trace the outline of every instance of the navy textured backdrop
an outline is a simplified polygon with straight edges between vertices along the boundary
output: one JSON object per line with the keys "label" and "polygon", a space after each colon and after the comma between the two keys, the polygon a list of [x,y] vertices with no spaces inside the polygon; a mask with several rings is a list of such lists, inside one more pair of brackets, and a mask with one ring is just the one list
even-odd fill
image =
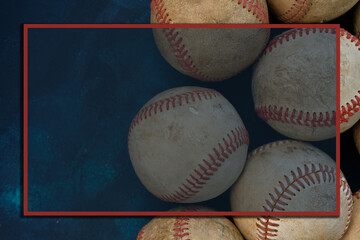
{"label": "navy textured backdrop", "polygon": [[[203,83],[184,76],[173,69],[162,59],[153,42],[150,30],[87,30],[31,29],[29,33],[29,138],[29,150],[29,210],[156,210],[165,210],[178,205],[165,203],[156,199],[143,188],[131,168],[126,147],[127,130],[133,117],[146,101],[159,92],[172,87],[187,85],[195,85],[214,88],[223,93],[237,109],[250,133],[257,127],[266,131],[272,131],[269,127],[254,115],[246,112],[253,112],[253,103],[242,104],[251,101],[249,89],[251,68],[233,78],[221,83]],[[0,167],[0,239],[135,239],[138,232],[150,218],[142,217],[98,217],[94,218],[22,217],[22,62],[22,23],[148,23],[150,15],[150,0],[128,1],[66,1],[0,1],[0,21],[2,25],[0,36]],[[360,162],[349,131],[342,135],[342,168],[353,190],[360,189],[358,171]],[[227,193],[205,204],[219,210],[229,210]],[[250,150],[266,142],[284,138],[273,131],[270,137],[261,139],[256,137],[250,138]],[[334,140],[316,143],[332,156],[335,152]],[[347,17],[336,21],[343,23],[345,27],[349,25]],[[277,35],[281,30],[274,30],[271,35]],[[132,45],[124,47],[126,41]]]}

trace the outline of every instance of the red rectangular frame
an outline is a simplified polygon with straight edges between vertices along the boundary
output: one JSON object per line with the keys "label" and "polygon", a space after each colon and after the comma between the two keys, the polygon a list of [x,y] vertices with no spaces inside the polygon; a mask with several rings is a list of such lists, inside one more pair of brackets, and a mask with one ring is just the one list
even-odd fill
{"label": "red rectangular frame", "polygon": [[[23,33],[23,124],[23,201],[23,212],[24,216],[265,216],[340,216],[340,122],[339,124],[340,116],[340,24],[24,24]],[[29,211],[28,208],[28,30],[32,28],[122,28],[332,28],[336,29],[336,211],[328,212],[263,212],[236,212],[228,211],[206,212],[174,212],[152,211],[143,212],[137,211],[108,211],[104,212],[98,211],[93,211],[89,212],[83,211]]]}

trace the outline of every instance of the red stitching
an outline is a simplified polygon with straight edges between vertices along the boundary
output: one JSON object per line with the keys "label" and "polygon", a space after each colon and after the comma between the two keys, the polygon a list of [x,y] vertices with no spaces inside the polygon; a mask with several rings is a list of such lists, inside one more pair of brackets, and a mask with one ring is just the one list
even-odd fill
{"label": "red stitching", "polygon": [[188,50],[187,51],[184,44],[182,44],[183,39],[179,34],[174,28],[165,28],[164,27],[163,32],[168,41],[177,60],[181,68],[189,75],[197,79],[204,81],[215,81],[224,80],[221,78],[213,78],[206,75],[201,72],[196,66],[193,62],[193,61],[190,55],[189,57]]}
{"label": "red stitching", "polygon": [[288,41],[296,39],[299,35],[301,38],[304,34],[308,35],[312,33],[313,34],[314,34],[318,32],[322,33],[323,32],[332,34],[336,34],[336,29],[332,28],[307,28],[303,29],[299,28],[298,29],[294,29],[287,31],[284,33],[276,37],[269,43],[268,48],[264,51],[263,55],[265,55],[270,52],[278,46],[278,44],[282,45],[284,41],[288,42]]}
{"label": "red stitching", "polygon": [[[348,122],[350,117],[360,110],[360,90],[358,90],[357,93],[359,95],[356,95],[348,102],[341,106],[340,119],[340,123]],[[360,52],[360,40],[344,29],[340,29],[340,35],[351,41],[358,49]]]}
{"label": "red stitching", "polygon": [[259,117],[265,121],[271,120],[275,121],[279,121],[283,123],[298,125],[302,126],[302,125],[314,127],[323,127],[325,126],[330,127],[336,125],[336,110],[331,113],[327,112],[323,113],[322,112],[318,113],[314,112],[312,114],[308,112],[298,111],[296,109],[292,109],[280,107],[269,105],[270,106],[265,106],[255,107],[255,111],[256,111]]}
{"label": "red stitching", "polygon": [[190,235],[189,230],[189,226],[188,228],[189,222],[189,218],[185,217],[178,217],[177,216],[176,221],[174,224],[173,232],[174,231],[173,237],[174,235],[175,239],[190,240],[189,235]]}
{"label": "red stitching", "polygon": [[216,98],[216,97],[223,96],[218,92],[211,89],[199,89],[192,91],[183,93],[163,99],[157,101],[157,102],[144,106],[138,113],[134,118],[130,126],[128,137],[128,142],[132,131],[141,121],[166,110],[167,111],[176,107],[177,106],[183,106],[185,99],[186,104],[190,103],[190,101],[194,102],[199,100]]}
{"label": "red stitching", "polygon": [[144,229],[145,231],[145,225],[139,232],[137,236],[137,239],[135,240],[139,240],[143,239]]}
{"label": "red stitching", "polygon": [[353,208],[353,200],[351,190],[349,185],[348,184],[346,179],[342,176],[340,178],[340,191],[341,189],[345,192],[346,198],[348,202],[348,216],[345,228],[343,233],[342,234],[340,238],[342,238],[346,232],[349,226],[350,225]]}
{"label": "red stitching", "polygon": [[[189,75],[193,77],[202,81],[217,81],[224,80],[224,78],[214,78],[206,75],[199,70],[194,63],[193,60],[186,49],[184,44],[182,44],[183,38],[179,34],[174,28],[164,28],[163,31],[181,68]],[[238,0],[238,4],[243,6],[243,8],[248,8],[248,12],[250,12],[258,18],[260,22],[265,23],[269,23],[269,19],[267,11],[264,7],[259,1],[251,0]],[[163,2],[163,0],[152,0],[151,4],[150,6],[155,15],[157,22],[162,24],[167,23],[167,24],[172,23],[172,21],[167,12]]]}
{"label": "red stitching", "polygon": [[295,0],[295,2],[292,7],[283,14],[278,17],[279,20],[286,23],[291,23],[300,21],[306,15],[310,9],[312,5],[311,1],[307,0]]}
{"label": "red stitching", "polygon": [[262,217],[256,219],[258,220],[256,224],[257,228],[257,239],[260,240],[267,240],[272,239],[277,236],[277,232],[278,232],[277,228],[279,227],[280,218],[274,217]]}
{"label": "red stitching", "polygon": [[305,189],[307,184],[307,186],[317,183],[321,183],[321,179],[320,176],[322,176],[324,182],[328,181],[331,182],[331,181],[335,182],[335,168],[330,168],[326,165],[318,164],[318,169],[316,169],[315,163],[310,165],[304,165],[304,172],[299,166],[295,171],[291,171],[290,178],[286,175],[284,175],[285,181],[279,181],[280,191],[278,187],[274,187],[274,193],[269,193],[270,199],[266,199],[265,202],[266,203],[263,207],[265,211],[273,212],[275,210],[281,211],[285,211],[285,206],[289,205],[285,202],[291,200],[291,197],[296,196],[296,191],[300,192],[301,188]]}
{"label": "red stitching", "polygon": [[252,12],[253,15],[256,15],[256,18],[259,19],[260,22],[265,24],[269,23],[269,19],[267,11],[264,7],[260,2],[261,1],[257,1],[254,4],[255,0],[238,0],[238,3],[240,6],[241,4],[243,8],[247,8],[248,10],[248,12]]}
{"label": "red stitching", "polygon": [[166,11],[166,9],[164,6],[163,0],[152,0],[151,4],[150,5],[151,10],[155,13],[156,18],[157,22],[162,23],[167,23],[165,24],[171,23],[171,18],[170,20],[169,15]]}
{"label": "red stitching", "polygon": [[[255,0],[238,0],[238,4],[243,6],[243,8],[247,8],[248,12],[252,12],[253,15],[256,15],[256,17],[261,23],[265,23],[265,24],[269,23],[269,19],[267,11],[263,5],[258,1],[254,4]],[[171,23],[172,20],[170,18],[164,5],[163,0],[152,0],[150,6],[156,17],[157,22],[162,23]]]}
{"label": "red stitching", "polygon": [[[186,200],[196,195],[199,191],[214,174],[225,160],[242,145],[245,144],[249,145],[249,136],[247,131],[243,128],[238,127],[231,131],[227,135],[229,142],[223,137],[223,142],[218,144],[218,148],[213,148],[213,153],[208,154],[209,158],[208,160],[204,159],[202,161],[198,166],[181,185],[175,193],[167,194],[162,195],[157,197],[164,201],[171,202],[181,202]],[[231,151],[231,144],[228,143],[231,142],[235,150]],[[236,146],[232,143],[234,142],[237,143]]]}

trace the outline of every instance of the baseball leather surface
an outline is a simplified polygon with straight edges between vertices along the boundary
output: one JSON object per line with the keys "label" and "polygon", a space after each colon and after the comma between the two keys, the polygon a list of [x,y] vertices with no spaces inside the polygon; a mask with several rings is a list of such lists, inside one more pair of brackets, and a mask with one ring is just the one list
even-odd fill
{"label": "baseball leather surface", "polygon": [[340,105],[340,110],[341,114],[340,119],[340,132],[344,132],[353,126],[360,118],[360,70],[360,40],[343,29],[341,29],[340,32],[341,36],[340,41],[340,48],[341,52],[340,57]]}
{"label": "baseball leather surface", "polygon": [[156,217],[143,227],[137,236],[137,240],[173,240],[177,239],[212,240],[243,240],[243,238],[238,230],[230,220],[224,217]]}
{"label": "baseball leather surface", "polygon": [[360,155],[360,121],[356,124],[355,125],[353,129],[353,133],[355,144],[356,147]]}
{"label": "baseball leather surface", "polygon": [[336,35],[335,29],[292,29],[274,38],[270,43],[255,68],[252,80],[252,92],[255,105],[255,109],[259,117],[266,121],[270,126],[282,134],[291,138],[310,141],[322,140],[335,137],[336,133]]}
{"label": "baseball leather surface", "polygon": [[355,9],[354,16],[354,30],[355,34],[359,39],[360,37],[360,2],[359,2],[356,7]]}
{"label": "baseball leather surface", "polygon": [[269,8],[272,13],[281,21],[287,23],[321,23],[330,21],[342,15],[352,8],[359,0],[268,0]]}
{"label": "baseball leather surface", "polygon": [[268,13],[266,0],[180,0],[176,1],[168,0],[152,0],[151,5],[151,23],[198,23],[196,24],[205,23],[209,24],[214,23],[269,23]]}
{"label": "baseball leather surface", "polygon": [[153,31],[155,42],[161,54],[167,61],[170,65],[180,72],[187,75],[203,81],[220,81],[231,77],[237,74],[253,63],[263,50],[267,43],[269,35],[269,29],[253,28],[233,28],[229,29],[221,28],[154,28]]}
{"label": "baseball leather surface", "polygon": [[353,209],[352,213],[351,220],[349,227],[342,240],[356,240],[360,239],[360,190],[354,194],[353,197],[353,201],[354,201],[353,205]]}
{"label": "baseball leather surface", "polygon": [[336,189],[335,172],[336,167],[335,162],[325,153],[309,144],[296,141],[277,141],[262,146],[254,150],[249,156],[242,174],[232,187],[231,192],[231,211],[336,211]]}
{"label": "baseball leather surface", "polygon": [[153,194],[164,201],[175,202],[195,202],[204,201],[216,197],[228,189],[235,181],[242,171],[246,159],[248,144],[248,134],[239,115],[232,105],[218,92],[210,89],[195,87],[179,87],[162,92],[151,99],[139,112],[135,117],[130,127],[128,138],[128,145],[131,161],[137,175],[146,188]]}
{"label": "baseball leather surface", "polygon": [[[161,28],[159,29],[153,29],[155,41],[162,55],[169,63],[173,67],[182,73],[203,81],[220,81],[234,76],[254,62],[265,46],[266,46],[269,34],[269,29],[178,29]],[[151,23],[265,23],[269,23],[266,0],[203,0],[199,1],[187,0],[174,1],[170,0],[153,0],[151,4]]]}
{"label": "baseball leather surface", "polygon": [[[339,240],[348,228],[350,222],[352,210],[352,200],[351,191],[344,177],[341,177],[340,198],[340,217],[283,217],[260,217],[256,218],[244,217],[233,217],[236,225],[247,240],[271,239],[282,240]],[[318,206],[314,206],[313,211],[318,211],[322,208]],[[352,238],[352,240],[359,239],[357,238]]]}

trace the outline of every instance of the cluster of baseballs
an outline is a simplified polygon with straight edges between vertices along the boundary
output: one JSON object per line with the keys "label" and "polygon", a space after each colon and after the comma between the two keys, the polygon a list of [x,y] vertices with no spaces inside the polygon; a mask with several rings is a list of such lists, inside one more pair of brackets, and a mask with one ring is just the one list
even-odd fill
{"label": "cluster of baseballs", "polygon": [[[302,240],[306,239],[317,240],[356,240],[360,239],[360,190],[352,196],[354,202],[352,212],[351,223],[346,222],[339,222],[338,218],[314,217],[305,218],[287,217],[233,217],[233,223],[230,219],[221,216],[205,217],[190,217],[186,216],[170,217],[157,217],[153,219],[141,229],[137,236],[137,240],[157,240],[161,239],[165,240],[169,239],[220,240],[243,240],[244,236],[248,240]],[[203,211],[214,211],[214,210],[198,206],[189,206],[171,210],[170,211],[194,212]],[[339,218],[343,219],[347,219],[348,212],[342,213]],[[344,236],[344,229],[348,229],[347,230]],[[341,198],[347,202],[349,200]]]}
{"label": "cluster of baseballs", "polygon": [[[347,12],[359,2],[359,0],[204,0],[200,1],[188,0],[175,1],[169,0],[152,0],[151,7],[152,11],[151,16],[151,23],[269,23],[268,9],[277,20],[286,23],[321,23],[328,22],[336,18],[341,16]],[[360,19],[358,10],[354,15],[354,24],[359,31],[359,23]]]}
{"label": "cluster of baseballs", "polygon": [[[136,174],[147,189],[159,199],[170,202],[192,203],[208,200],[218,196],[231,187],[231,207],[233,211],[336,211],[336,174],[340,174],[340,217],[334,218],[290,218],[268,217],[249,218],[237,217],[233,220],[246,239],[340,239],[354,220],[352,194],[344,176],[335,171],[335,162],[325,153],[309,144],[293,140],[274,142],[259,147],[247,156],[249,135],[236,109],[218,91],[197,87],[179,87],[162,92],[149,100],[132,121],[128,136],[129,153]],[[198,29],[161,28],[153,30],[155,41],[161,54],[175,69],[191,77],[205,81],[220,81],[234,76],[258,59],[252,79],[252,89],[256,113],[273,128],[284,135],[298,140],[315,141],[333,138],[336,134],[336,38],[334,29],[293,29],[273,39],[267,47],[269,31],[265,29]],[[242,0],[230,1],[218,0],[188,1],[153,0],[151,4],[151,23],[269,23],[266,0]],[[236,227],[224,217],[207,218],[173,217],[154,219],[140,231],[138,239],[243,239]],[[360,67],[360,41],[342,28],[341,32],[340,91],[340,112],[341,132],[351,128],[360,118]],[[288,22],[319,22],[328,21],[339,16],[351,8],[357,1],[296,0],[292,1],[268,0],[269,7],[280,20]],[[356,226],[350,231],[358,231]]]}

